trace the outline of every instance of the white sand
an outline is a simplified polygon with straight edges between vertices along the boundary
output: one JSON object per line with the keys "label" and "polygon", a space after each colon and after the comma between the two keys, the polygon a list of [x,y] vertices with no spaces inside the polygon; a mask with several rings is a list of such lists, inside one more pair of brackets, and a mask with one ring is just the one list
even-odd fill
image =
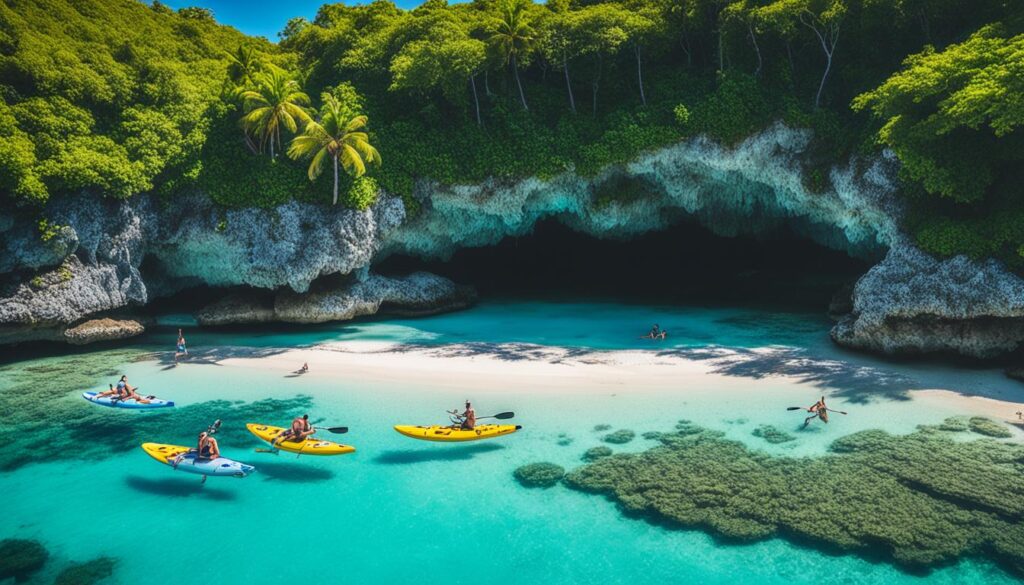
{"label": "white sand", "polygon": [[[304,363],[310,363],[310,371],[302,376],[317,379],[343,379],[356,382],[406,383],[428,388],[466,389],[480,395],[497,385],[486,382],[498,380],[502,388],[513,387],[525,393],[548,391],[594,393],[603,389],[627,391],[632,388],[662,389],[680,392],[694,386],[708,387],[710,377],[717,393],[742,393],[751,389],[751,378],[716,372],[716,360],[694,360],[683,357],[658,355],[654,352],[637,350],[581,351],[525,344],[410,346],[383,342],[349,341],[288,350],[267,356],[230,358],[219,361],[223,365],[267,370],[279,373],[294,371]],[[1016,421],[1015,412],[1024,411],[1024,403],[999,400],[943,389],[918,389],[908,391],[910,397],[924,406],[941,404],[946,410],[987,416],[1006,421]],[[808,383],[805,379],[791,378],[791,384]],[[736,356],[722,349],[722,358]],[[787,376],[770,376],[786,382]],[[753,352],[772,352],[771,347]]]}

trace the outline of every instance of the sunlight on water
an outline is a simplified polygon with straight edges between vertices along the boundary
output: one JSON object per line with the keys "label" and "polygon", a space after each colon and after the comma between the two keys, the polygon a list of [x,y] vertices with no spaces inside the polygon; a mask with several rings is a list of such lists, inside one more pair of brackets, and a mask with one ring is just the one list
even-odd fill
{"label": "sunlight on water", "polygon": [[[443,409],[457,407],[466,394],[431,385],[407,386],[316,376],[300,377],[233,365],[194,362],[171,368],[166,353],[175,332],[167,330],[143,340],[136,351],[110,350],[12,363],[0,370],[0,394],[13,409],[4,420],[37,444],[56,440],[63,449],[40,461],[7,458],[0,485],[9,502],[0,521],[0,538],[37,538],[52,556],[37,580],[48,583],[68,562],[115,556],[115,582],[141,584],[271,581],[305,574],[321,581],[361,582],[427,578],[459,583],[494,577],[513,582],[693,583],[1011,583],[1013,578],[983,560],[970,560],[920,576],[850,555],[833,556],[776,539],[740,546],[721,543],[699,531],[675,531],[623,516],[609,500],[559,487],[529,491],[512,480],[511,471],[525,463],[548,460],[572,469],[586,449],[603,444],[595,424],[636,431],[638,438],[613,450],[632,453],[655,445],[640,433],[669,430],[680,419],[689,419],[766,452],[790,455],[819,455],[833,439],[871,427],[902,433],[957,413],[937,405],[926,408],[900,394],[909,388],[929,387],[932,377],[1020,400],[1024,393],[992,372],[897,365],[843,353],[827,345],[828,322],[814,316],[740,309],[662,308],[556,303],[497,303],[437,318],[324,326],[310,329],[214,333],[185,330],[194,351],[214,345],[231,355],[265,355],[284,348],[355,339],[421,344],[518,342],[599,349],[650,348],[650,342],[634,339],[657,320],[672,336],[658,349],[710,360],[702,351],[731,350],[704,385],[668,389],[637,386],[589,394],[524,392],[502,380],[481,380],[490,390],[477,400],[478,411],[515,410],[523,431],[494,441],[455,445],[422,443],[397,435],[390,425],[445,423]],[[133,445],[138,431],[151,441],[190,445],[199,429],[217,417],[226,420],[220,435],[224,455],[256,465],[258,472],[246,479],[212,478],[201,488],[197,478],[156,463]],[[243,421],[282,424],[309,405],[315,420],[351,427],[347,435],[329,437],[358,447],[355,454],[333,458],[255,453],[261,443],[245,431]],[[177,400],[177,411],[163,414],[99,409],[76,396],[82,389],[104,387],[120,371],[148,391]],[[824,388],[852,414],[801,433],[802,415],[779,407],[805,403]],[[35,392],[40,385],[63,388],[50,404],[20,402],[9,394]],[[760,424],[772,424],[798,438],[775,446],[751,433]],[[84,372],[62,384],[52,379],[68,371]],[[266,407],[253,403],[268,398],[281,400]],[[31,458],[31,443],[16,443]],[[736,390],[736,381],[749,382],[749,389]],[[132,437],[127,447],[119,428]]]}

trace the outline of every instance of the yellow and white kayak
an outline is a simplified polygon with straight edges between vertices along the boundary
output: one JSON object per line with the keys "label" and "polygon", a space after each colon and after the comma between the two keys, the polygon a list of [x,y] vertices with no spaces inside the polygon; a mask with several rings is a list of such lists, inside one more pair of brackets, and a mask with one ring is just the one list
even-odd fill
{"label": "yellow and white kayak", "polygon": [[507,425],[485,424],[477,426],[471,430],[464,430],[457,427],[436,425],[430,426],[395,425],[394,429],[401,434],[408,437],[422,440],[438,442],[460,442],[473,441],[492,438],[513,433],[521,429],[521,425]]}
{"label": "yellow and white kayak", "polygon": [[[311,437],[298,442],[285,440],[275,445],[280,450],[307,455],[324,456],[341,455],[355,452],[355,447]],[[257,437],[270,443],[282,432],[286,430],[286,428],[255,423],[247,423],[247,429]]]}
{"label": "yellow and white kayak", "polygon": [[205,459],[197,458],[195,450],[189,447],[175,445],[151,443],[145,443],[140,447],[150,456],[154,459],[177,470],[208,476],[218,476],[245,477],[256,470],[253,466],[222,457],[211,459]]}

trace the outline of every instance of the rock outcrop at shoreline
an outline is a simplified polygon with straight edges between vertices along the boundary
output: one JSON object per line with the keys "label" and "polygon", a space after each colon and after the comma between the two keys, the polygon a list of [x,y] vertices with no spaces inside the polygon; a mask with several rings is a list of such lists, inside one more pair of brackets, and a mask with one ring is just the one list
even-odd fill
{"label": "rock outcrop at shoreline", "polygon": [[[1014,350],[1024,339],[1024,281],[995,262],[974,262],[964,258],[937,260],[914,247],[899,227],[904,211],[893,180],[896,162],[890,157],[852,161],[829,172],[830,184],[821,190],[808,190],[801,162],[808,154],[811,133],[777,124],[729,149],[701,137],[639,156],[635,161],[588,178],[569,171],[552,179],[491,180],[475,185],[442,186],[423,179],[414,189],[423,211],[409,222],[400,199],[384,194],[372,208],[362,211],[292,202],[270,209],[225,210],[197,193],[169,199],[144,196],[121,202],[86,195],[53,199],[45,213],[52,226],[44,243],[34,222],[0,217],[0,287],[0,343],[40,339],[63,339],[63,332],[98,313],[108,313],[197,285],[219,287],[246,286],[266,293],[230,295],[207,313],[205,323],[318,322],[374,313],[390,294],[404,299],[393,304],[417,313],[418,297],[437,297],[428,280],[410,280],[399,290],[384,290],[379,279],[341,292],[303,296],[318,279],[357,274],[394,253],[443,260],[461,248],[494,244],[506,237],[527,235],[538,221],[551,217],[575,230],[601,238],[627,238],[692,218],[722,236],[757,235],[785,227],[824,245],[866,259],[881,261],[859,280],[850,296],[838,294],[830,309],[839,320],[831,335],[837,343],[852,348],[887,353],[953,352],[974,357],[990,357]],[[412,294],[417,284],[428,288]]]}
{"label": "rock outcrop at shoreline", "polygon": [[853,294],[853,310],[839,321],[832,331],[832,339],[844,346],[893,354],[948,352],[979,358],[988,358],[1013,351],[1024,339],[1024,280],[1009,272],[997,261],[976,262],[962,256],[940,261],[908,244],[893,247],[883,261],[872,268],[857,282]]}
{"label": "rock outcrop at shoreline", "polygon": [[320,323],[334,321],[345,321],[382,312],[407,316],[427,315],[466,308],[476,301],[476,292],[470,287],[462,286],[442,277],[419,271],[406,277],[394,278],[371,274],[355,282],[332,286],[316,286],[311,290],[300,294],[285,288],[275,294],[239,293],[224,298],[201,309],[196,316],[199,325],[214,326],[273,322],[296,323]]}

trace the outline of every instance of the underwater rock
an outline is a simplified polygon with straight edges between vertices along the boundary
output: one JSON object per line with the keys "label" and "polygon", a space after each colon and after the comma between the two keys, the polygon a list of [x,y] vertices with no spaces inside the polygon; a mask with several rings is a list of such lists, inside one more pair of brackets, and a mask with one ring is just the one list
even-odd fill
{"label": "underwater rock", "polygon": [[779,429],[772,425],[760,425],[752,431],[752,435],[756,437],[762,438],[769,443],[774,444],[779,444],[796,440],[796,437]]}
{"label": "underwater rock", "polygon": [[989,358],[1013,351],[1024,339],[1024,280],[1009,272],[998,260],[974,261],[962,255],[941,261],[905,242],[893,247],[882,262],[871,268],[856,284],[853,294],[853,311],[841,319],[831,332],[833,340],[842,346],[891,354],[911,354],[947,352],[978,358]]}
{"label": "underwater rock", "polygon": [[1024,576],[1024,446],[985,439],[958,442],[943,434],[918,432],[899,437],[874,429],[835,440],[826,456],[796,458],[771,455],[707,431],[685,435],[665,434],[661,445],[640,453],[603,458],[567,473],[565,482],[570,488],[604,495],[616,501],[625,512],[683,528],[699,528],[727,541],[747,542],[775,537],[786,538],[828,550],[882,557],[902,567],[918,571],[946,565],[966,557],[986,557],[1015,574]]}
{"label": "underwater rock", "polygon": [[107,557],[100,557],[87,562],[74,564],[61,571],[55,579],[54,585],[94,585],[112,576],[116,563],[114,559]]}
{"label": "underwater rock", "polygon": [[406,316],[421,316],[465,308],[476,302],[476,293],[472,287],[458,285],[448,279],[425,272],[417,272],[404,277],[391,277],[369,274],[359,280],[336,285],[318,284],[307,292],[297,293],[289,289],[282,289],[272,296],[257,292],[232,294],[203,308],[196,314],[197,322],[202,325],[253,324],[266,322],[315,323],[350,320],[357,317],[385,313]]}
{"label": "underwater rock", "polygon": [[1004,369],[1004,372],[1007,377],[1020,381],[1024,381],[1024,366],[1015,366]]}
{"label": "underwater rock", "polygon": [[995,438],[1009,438],[1013,436],[1009,429],[1001,423],[985,417],[971,417],[968,422],[970,431],[979,434]]}
{"label": "underwater rock", "polygon": [[565,474],[564,468],[555,464],[546,462],[541,462],[522,466],[516,469],[513,474],[516,480],[525,487],[536,488],[534,487],[547,488],[554,486],[562,479]]}
{"label": "underwater rock", "polygon": [[635,437],[634,431],[625,429],[621,429],[604,436],[602,439],[605,442],[613,444],[624,444],[632,441]]}
{"label": "underwater rock", "polygon": [[598,424],[593,427],[593,431],[596,432],[601,432],[609,430],[613,427],[609,424]]}
{"label": "underwater rock", "polygon": [[88,320],[65,330],[62,334],[69,344],[82,345],[102,341],[124,339],[140,335],[145,332],[145,326],[139,320],[131,319],[121,319],[104,318]]}
{"label": "underwater rock", "polygon": [[971,429],[968,417],[960,416],[956,416],[954,417],[950,417],[944,420],[937,428],[940,430],[948,432],[965,432]]}
{"label": "underwater rock", "polygon": [[641,437],[646,440],[660,440],[664,433],[656,431],[648,431],[643,433],[642,433]]}
{"label": "underwater rock", "polygon": [[43,545],[34,540],[16,539],[8,538],[0,541],[0,582],[13,577],[16,582],[21,582],[27,580],[29,576],[41,569],[47,561],[49,554]]}
{"label": "underwater rock", "polygon": [[582,461],[591,462],[601,458],[611,456],[613,453],[612,449],[606,446],[599,446],[588,449],[581,457]]}

